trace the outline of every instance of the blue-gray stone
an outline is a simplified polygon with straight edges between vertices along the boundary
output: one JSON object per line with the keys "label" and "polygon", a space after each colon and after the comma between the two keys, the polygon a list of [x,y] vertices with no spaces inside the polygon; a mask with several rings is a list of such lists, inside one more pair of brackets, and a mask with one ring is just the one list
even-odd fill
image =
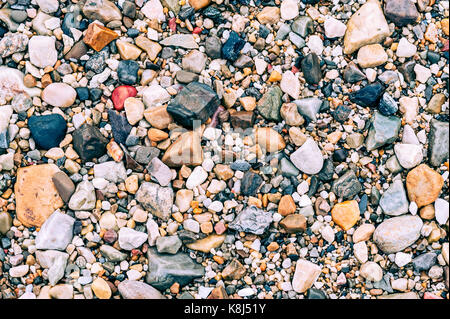
{"label": "blue-gray stone", "polygon": [[379,111],[384,115],[387,116],[395,114],[398,110],[398,106],[396,101],[394,99],[389,93],[385,92],[382,97],[378,106]]}
{"label": "blue-gray stone", "polygon": [[397,179],[392,183],[386,191],[382,195],[379,203],[383,211],[387,215],[394,216],[398,216],[407,213],[409,209],[409,206],[405,189],[402,181]]}
{"label": "blue-gray stone", "polygon": [[311,98],[306,98],[298,100],[293,101],[297,106],[300,114],[305,117],[310,121],[315,122],[317,119],[316,115],[318,114],[321,106],[323,102],[321,99],[314,97],[309,97]]}
{"label": "blue-gray stone", "polygon": [[371,151],[384,145],[393,143],[398,137],[399,132],[401,125],[401,118],[394,116],[385,116],[375,110],[371,123],[372,122],[365,142],[367,150]]}
{"label": "blue-gray stone", "polygon": [[428,271],[432,266],[436,264],[437,258],[437,254],[433,252],[429,252],[420,255],[413,259],[412,262],[414,269],[419,272],[424,271]]}
{"label": "blue-gray stone", "polygon": [[434,166],[438,166],[447,159],[449,158],[449,122],[442,122],[432,118],[431,123],[431,127],[429,135],[429,144],[428,153],[430,164]]}

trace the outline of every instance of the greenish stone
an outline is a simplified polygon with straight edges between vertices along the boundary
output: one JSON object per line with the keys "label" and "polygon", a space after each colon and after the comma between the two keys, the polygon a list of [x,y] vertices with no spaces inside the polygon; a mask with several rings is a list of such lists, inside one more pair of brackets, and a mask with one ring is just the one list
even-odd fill
{"label": "greenish stone", "polygon": [[432,118],[431,123],[431,127],[429,137],[429,144],[428,155],[430,160],[430,164],[434,166],[438,166],[447,159],[449,158],[449,122],[442,122]]}
{"label": "greenish stone", "polygon": [[314,26],[313,21],[310,17],[306,16],[303,16],[298,18],[292,23],[291,27],[292,31],[296,33],[302,37],[305,38],[306,36],[314,31]]}
{"label": "greenish stone", "polygon": [[280,113],[281,103],[282,105],[282,97],[283,93],[279,86],[273,86],[266,92],[258,103],[257,108],[260,114],[267,120],[280,122],[282,119]]}
{"label": "greenish stone", "polygon": [[394,116],[385,116],[378,112],[375,112],[372,121],[366,140],[366,147],[369,152],[384,145],[393,143],[398,137],[399,132],[401,125],[401,118]]}
{"label": "greenish stone", "polygon": [[163,6],[163,7],[167,7],[170,10],[176,15],[179,13],[180,9],[180,5],[178,0],[162,0],[161,2]]}

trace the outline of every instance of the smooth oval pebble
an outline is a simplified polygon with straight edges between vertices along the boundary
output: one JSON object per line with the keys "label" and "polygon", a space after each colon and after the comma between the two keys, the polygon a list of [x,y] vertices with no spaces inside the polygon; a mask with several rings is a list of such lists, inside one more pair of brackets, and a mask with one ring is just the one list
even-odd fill
{"label": "smooth oval pebble", "polygon": [[64,83],[51,83],[44,89],[41,96],[44,102],[53,106],[58,107],[68,107],[72,105],[75,101],[77,95],[76,90],[69,85]]}

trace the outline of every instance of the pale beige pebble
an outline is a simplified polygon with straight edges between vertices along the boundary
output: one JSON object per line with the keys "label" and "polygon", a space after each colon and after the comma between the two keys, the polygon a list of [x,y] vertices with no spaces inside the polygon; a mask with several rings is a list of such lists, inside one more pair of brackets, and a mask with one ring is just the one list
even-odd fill
{"label": "pale beige pebble", "polygon": [[232,30],[238,33],[240,33],[244,31],[246,23],[250,20],[249,19],[241,15],[237,14],[235,14],[232,19]]}
{"label": "pale beige pebble", "polygon": [[67,84],[63,83],[50,83],[42,92],[41,97],[44,102],[53,106],[58,107],[67,107],[71,106],[75,102],[77,94],[74,88]]}
{"label": "pale beige pebble", "polygon": [[294,103],[286,103],[282,105],[280,109],[280,113],[281,117],[285,120],[286,124],[292,126],[299,126],[303,124],[304,122],[304,118],[299,114],[297,105]]}
{"label": "pale beige pebble", "polygon": [[49,292],[51,288],[50,286],[44,286],[40,289],[39,294],[37,297],[37,299],[51,299]]}
{"label": "pale beige pebble", "polygon": [[317,265],[311,262],[304,259],[299,259],[297,262],[294,275],[292,281],[292,287],[295,291],[299,293],[303,293],[307,291],[315,282],[319,276],[321,272],[321,268]]}
{"label": "pale beige pebble", "polygon": [[142,52],[142,50],[133,44],[130,43],[125,41],[116,41],[116,45],[120,55],[122,59],[127,60],[136,60]]}
{"label": "pale beige pebble", "polygon": [[404,96],[406,97],[401,97],[399,100],[399,105],[400,103],[399,109],[402,114],[404,114],[405,121],[409,124],[413,124],[415,121],[418,114],[419,109],[419,105],[418,98],[416,97],[408,97]]}
{"label": "pale beige pebble", "polygon": [[286,145],[284,140],[280,134],[271,128],[258,128],[255,133],[256,143],[258,144],[268,152],[276,152],[284,149]]}
{"label": "pale beige pebble", "polygon": [[148,213],[140,207],[137,207],[134,212],[132,219],[139,223],[143,223],[147,221],[148,217]]}
{"label": "pale beige pebble", "polygon": [[365,45],[379,43],[385,39],[386,37],[390,35],[390,30],[379,2],[376,0],[369,0],[364,4],[350,18],[347,23],[347,28],[344,39],[344,54],[350,54],[354,52]]}
{"label": "pale beige pebble", "polygon": [[327,140],[332,143],[335,144],[340,140],[343,134],[343,132],[339,131],[335,131],[327,135]]}
{"label": "pale beige pebble", "polygon": [[139,187],[139,179],[137,175],[135,174],[133,174],[126,178],[125,183],[125,187],[128,193],[135,194],[137,191]]}
{"label": "pale beige pebble", "polygon": [[126,115],[128,122],[132,125],[134,125],[140,121],[144,116],[144,112],[145,108],[144,104],[140,99],[133,97],[128,97],[124,102],[124,107]]}
{"label": "pale beige pebble", "polygon": [[301,146],[306,142],[307,138],[307,136],[303,133],[299,127],[291,127],[289,130],[289,136],[293,143],[297,146]]}
{"label": "pale beige pebble", "polygon": [[445,244],[444,242],[442,246],[442,250],[441,252],[445,261],[447,264],[448,266],[449,264],[449,244],[447,241]]}
{"label": "pale beige pebble", "polygon": [[286,93],[294,99],[298,99],[300,94],[300,83],[298,77],[291,71],[287,71],[283,73],[280,85],[281,90]]}
{"label": "pale beige pebble", "polygon": [[368,280],[373,282],[377,282],[381,280],[383,277],[383,271],[381,267],[375,262],[370,261],[363,264],[360,269],[360,275],[364,278]]}
{"label": "pale beige pebble", "polygon": [[78,158],[79,158],[79,156],[75,150],[74,150],[72,146],[71,146],[67,147],[67,148],[65,152],[65,156],[69,159],[74,160]]}
{"label": "pale beige pebble", "polygon": [[13,278],[18,278],[23,277],[28,273],[29,269],[29,265],[18,265],[20,266],[16,266],[9,269],[9,276]]}
{"label": "pale beige pebble", "polygon": [[64,168],[70,173],[73,174],[78,173],[78,172],[81,168],[81,166],[73,160],[67,159],[65,162]]}
{"label": "pale beige pebble", "polygon": [[258,13],[256,17],[258,21],[262,24],[273,24],[277,23],[280,19],[280,10],[278,7],[270,6],[265,6],[260,13]]}
{"label": "pale beige pebble", "polygon": [[251,96],[246,96],[248,97],[243,97],[239,99],[239,101],[244,109],[247,111],[253,111],[256,107],[256,98]]}
{"label": "pale beige pebble", "polygon": [[179,208],[180,212],[184,213],[184,212],[188,211],[190,207],[190,203],[192,202],[194,196],[194,192],[191,190],[186,189],[182,189],[176,192],[176,194],[175,205]]}
{"label": "pale beige pebble", "polygon": [[383,64],[387,62],[388,56],[383,47],[379,44],[371,44],[361,47],[358,52],[357,60],[360,67],[363,68],[375,67]]}
{"label": "pale beige pebble", "polygon": [[375,227],[373,224],[369,224],[365,223],[367,224],[363,224],[357,228],[353,234],[353,242],[356,243],[363,241],[368,241],[371,237],[374,231],[375,231]]}
{"label": "pale beige pebble", "polygon": [[208,253],[214,248],[221,246],[225,239],[226,235],[220,235],[214,234],[204,238],[196,241],[192,243],[186,244],[186,247],[190,249],[203,252]]}
{"label": "pale beige pebble", "polygon": [[92,282],[91,287],[96,297],[100,299],[110,299],[110,298],[112,294],[111,290],[109,286],[105,280],[99,277]]}
{"label": "pale beige pebble", "polygon": [[65,153],[64,152],[61,148],[55,147],[50,149],[45,153],[45,157],[49,158],[50,159],[55,160],[55,161],[63,157],[64,157]]}
{"label": "pale beige pebble", "polygon": [[73,286],[70,284],[59,284],[55,286],[50,288],[48,294],[52,299],[73,299],[73,293],[74,295]]}

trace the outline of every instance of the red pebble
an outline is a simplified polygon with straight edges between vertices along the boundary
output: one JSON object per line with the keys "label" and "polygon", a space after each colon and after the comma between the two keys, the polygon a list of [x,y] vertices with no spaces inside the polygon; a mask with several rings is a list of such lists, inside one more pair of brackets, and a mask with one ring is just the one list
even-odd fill
{"label": "red pebble", "polygon": [[295,73],[299,72],[299,69],[295,66],[293,66],[291,72],[295,74]]}
{"label": "red pebble", "polygon": [[129,97],[134,97],[137,95],[137,91],[134,87],[127,85],[123,85],[118,87],[112,92],[111,99],[113,102],[114,108],[118,111],[119,111],[123,110],[124,106],[124,101]]}
{"label": "red pebble", "polygon": [[425,292],[423,300],[424,299],[443,299],[443,298],[434,294],[429,292]]}
{"label": "red pebble", "polygon": [[134,256],[142,255],[142,252],[140,250],[136,249],[132,249],[131,251],[131,255]]}
{"label": "red pebble", "polygon": [[440,50],[443,52],[449,51],[449,40],[448,40],[446,41],[445,42],[443,48]]}
{"label": "red pebble", "polygon": [[176,18],[171,18],[168,22],[169,27],[172,32],[176,32]]}
{"label": "red pebble", "polygon": [[202,28],[198,27],[195,27],[193,31],[193,34],[198,34],[202,32]]}

